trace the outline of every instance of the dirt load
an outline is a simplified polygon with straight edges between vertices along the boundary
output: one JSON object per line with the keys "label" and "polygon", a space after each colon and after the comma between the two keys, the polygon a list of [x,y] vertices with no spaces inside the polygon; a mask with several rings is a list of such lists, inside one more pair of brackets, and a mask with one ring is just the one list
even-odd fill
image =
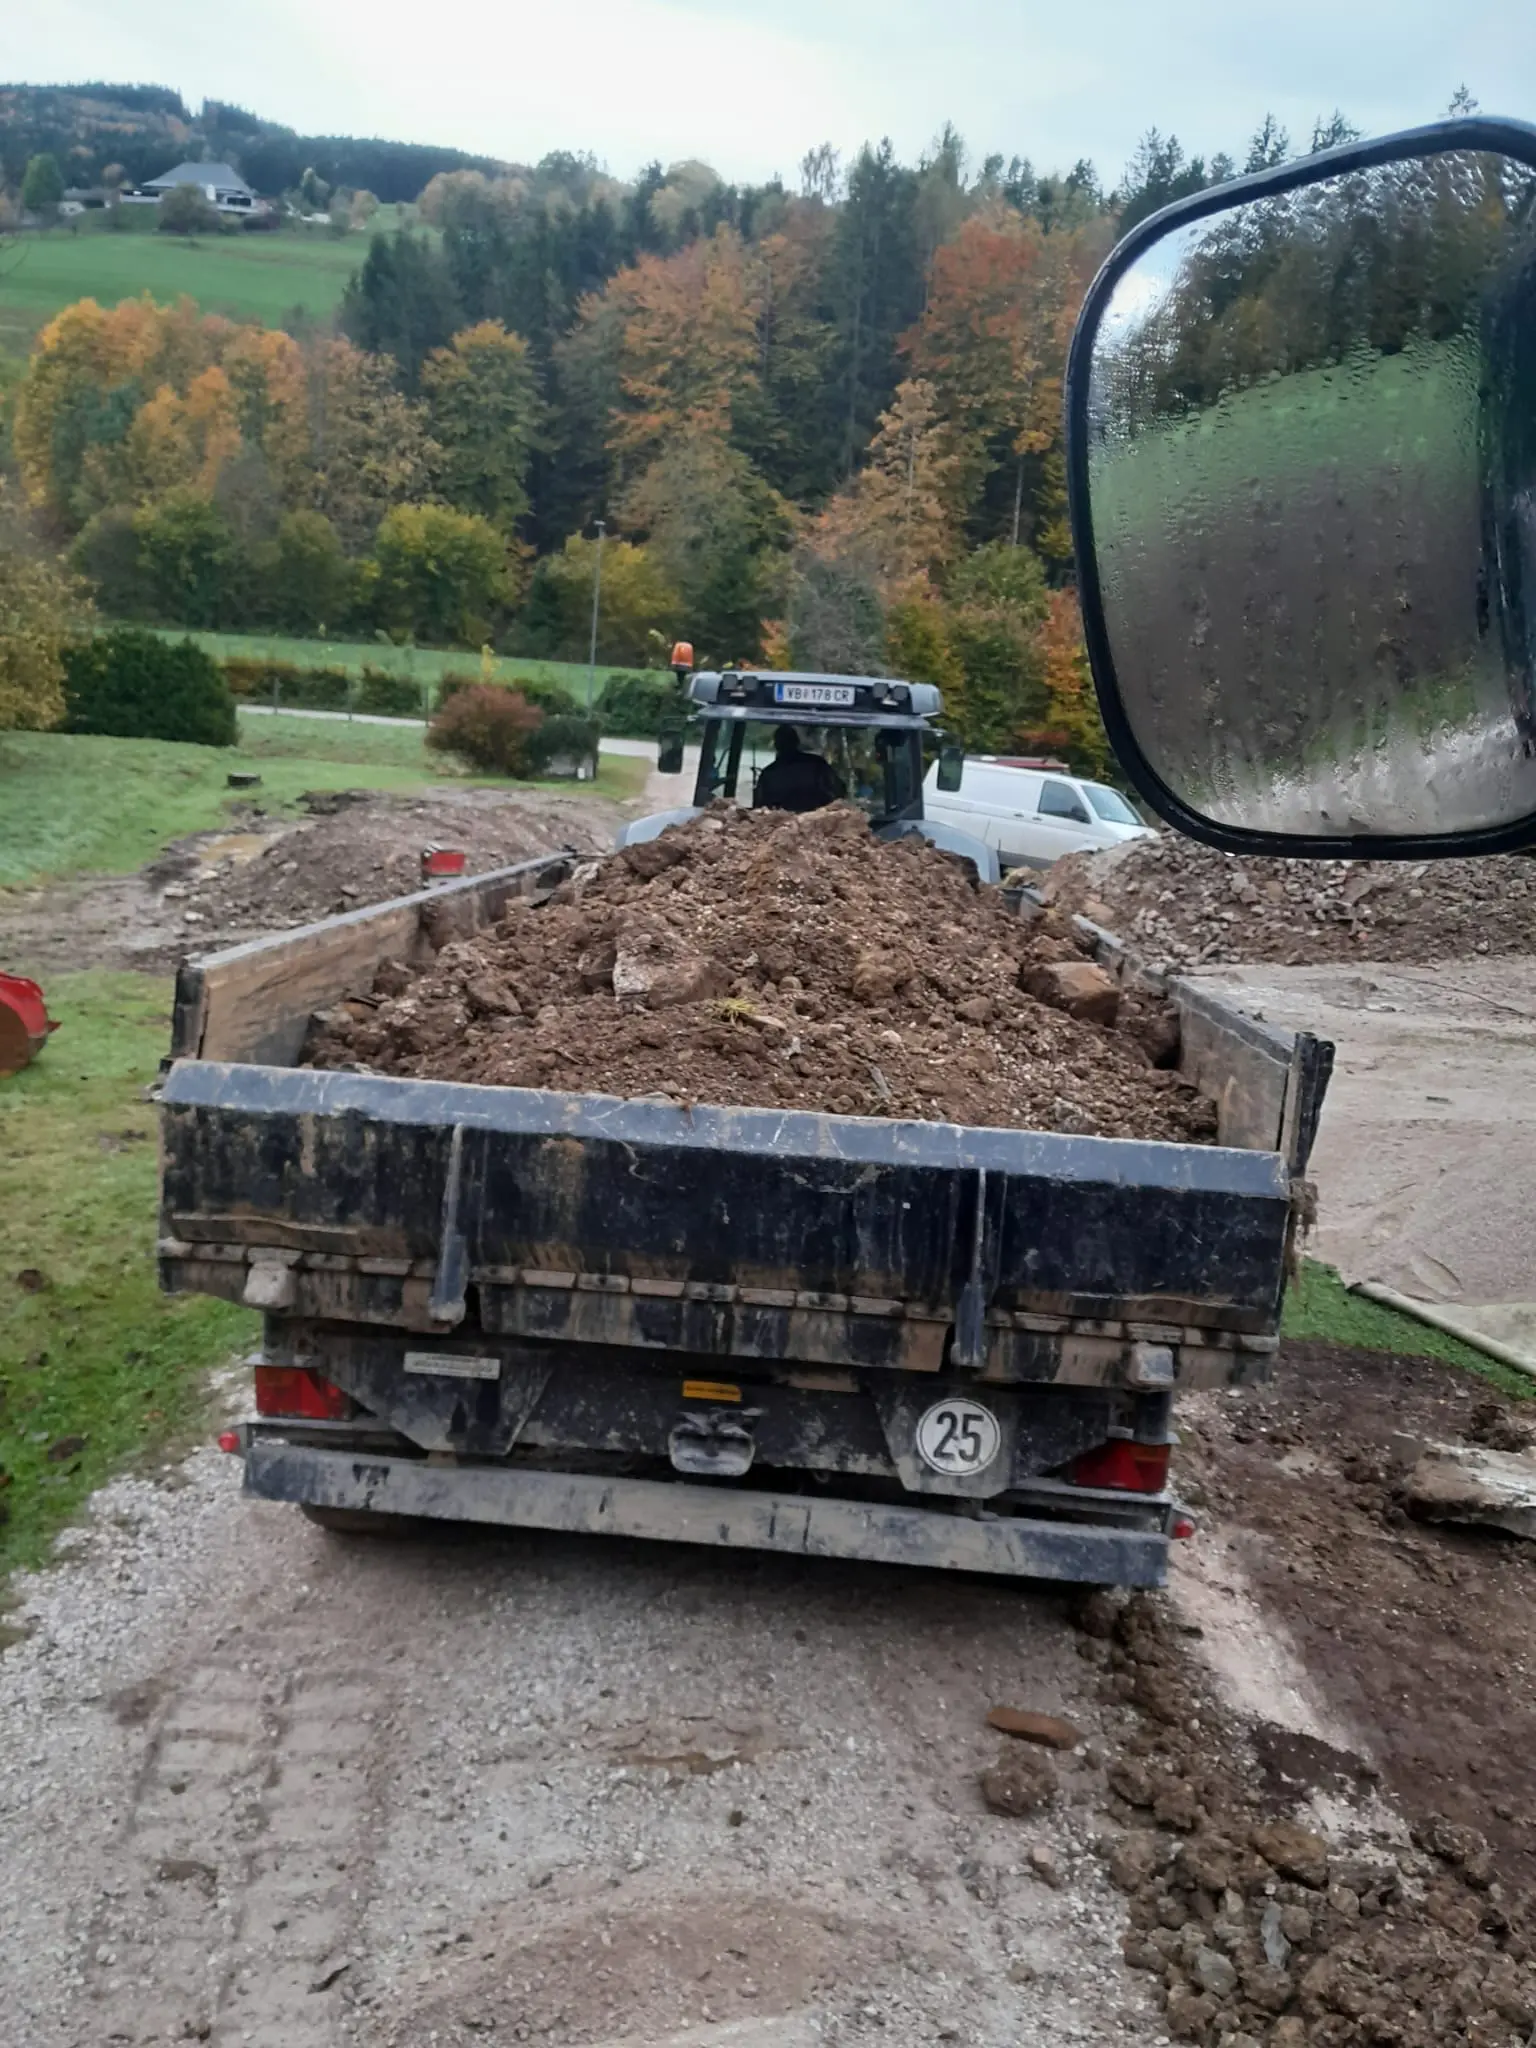
{"label": "dirt load", "polygon": [[1228,855],[1168,832],[1098,854],[1068,855],[1053,866],[1043,886],[1048,902],[1083,915],[1132,941],[1149,960],[1179,965],[1269,962],[1300,965],[1346,960],[1414,963],[1481,954],[1536,953],[1536,862],[1516,855],[1419,863],[1261,859]]}
{"label": "dirt load", "polygon": [[515,904],[497,931],[448,945],[418,978],[401,962],[384,963],[371,994],[328,1011],[308,1055],[314,1064],[471,1082],[973,1124],[1187,1141],[1214,1139],[1215,1110],[1170,1068],[1177,1049],[1169,1007],[1139,994],[1122,997],[1056,919],[1025,927],[996,892],[977,889],[969,868],[915,836],[887,844],[872,837],[860,813],[843,805],[800,817],[720,808],[579,870],[546,905]]}

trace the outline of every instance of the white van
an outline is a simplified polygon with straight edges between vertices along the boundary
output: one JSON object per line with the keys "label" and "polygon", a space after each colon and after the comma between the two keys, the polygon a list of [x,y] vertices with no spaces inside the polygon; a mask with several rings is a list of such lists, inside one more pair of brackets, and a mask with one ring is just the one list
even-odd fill
{"label": "white van", "polygon": [[980,838],[996,851],[1003,873],[1016,866],[1044,867],[1065,853],[1103,849],[1152,832],[1130,805],[1114,788],[1080,778],[1059,762],[1011,757],[965,757],[957,788],[941,788],[939,779],[953,780],[953,759],[933,763],[924,782],[923,816]]}

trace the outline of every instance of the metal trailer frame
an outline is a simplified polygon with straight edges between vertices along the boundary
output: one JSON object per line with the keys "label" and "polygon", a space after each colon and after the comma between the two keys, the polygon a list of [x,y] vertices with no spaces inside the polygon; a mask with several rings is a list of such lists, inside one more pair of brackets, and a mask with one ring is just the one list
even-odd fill
{"label": "metal trailer frame", "polygon": [[[545,897],[571,870],[564,854],[442,887],[186,964],[178,982],[174,1050],[163,1085],[162,1283],[263,1309],[268,1362],[314,1368],[359,1404],[350,1421],[258,1420],[240,1431],[248,1492],[318,1508],[615,1534],[1093,1582],[1159,1584],[1165,1571],[1172,1497],[1077,1487],[1053,1475],[1109,1437],[1166,1443],[1173,1392],[1266,1377],[1331,1047],[1251,1020],[1207,992],[1176,982],[1186,1076],[1218,1102],[1221,1144],[1195,1146],[507,1089],[295,1068],[311,1016],[392,953],[419,957],[495,919],[514,896]],[[967,1478],[935,1472],[915,1452],[918,1420],[934,1403],[961,1393],[984,1397],[1002,1432],[996,1465]],[[1107,967],[1124,979],[1149,980],[1114,939],[1085,927]],[[680,1418],[678,1382],[686,1373],[695,1404]]]}

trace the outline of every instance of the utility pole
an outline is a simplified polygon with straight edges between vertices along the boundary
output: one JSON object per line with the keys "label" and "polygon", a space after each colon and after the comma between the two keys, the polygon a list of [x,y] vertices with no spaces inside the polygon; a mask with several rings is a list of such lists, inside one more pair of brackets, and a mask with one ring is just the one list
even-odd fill
{"label": "utility pole", "polygon": [[589,654],[589,683],[588,700],[589,708],[596,700],[595,670],[600,607],[602,553],[605,530],[605,520],[597,519],[595,523],[597,532],[597,547],[594,577]]}

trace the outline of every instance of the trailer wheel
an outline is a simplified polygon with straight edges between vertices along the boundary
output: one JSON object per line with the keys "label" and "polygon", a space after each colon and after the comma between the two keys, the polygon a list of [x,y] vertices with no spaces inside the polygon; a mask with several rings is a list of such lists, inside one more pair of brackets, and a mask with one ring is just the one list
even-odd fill
{"label": "trailer wheel", "polygon": [[346,1536],[401,1537],[418,1533],[423,1524],[419,1518],[385,1512],[302,1503],[299,1509],[305,1518],[329,1533]]}

